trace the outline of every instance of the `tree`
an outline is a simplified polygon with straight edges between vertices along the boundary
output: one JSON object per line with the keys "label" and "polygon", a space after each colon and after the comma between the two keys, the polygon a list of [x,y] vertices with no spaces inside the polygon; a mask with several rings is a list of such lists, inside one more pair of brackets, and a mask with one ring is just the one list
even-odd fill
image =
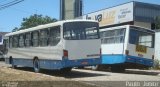
{"label": "tree", "polygon": [[11,31],[14,32],[15,32],[19,30],[19,29],[20,28],[16,27]]}
{"label": "tree", "polygon": [[157,16],[155,20],[156,21],[155,24],[156,29],[160,29],[160,16]]}
{"label": "tree", "polygon": [[35,14],[33,15],[32,15],[28,18],[23,18],[23,23],[22,21],[21,26],[18,30],[17,27],[12,30],[13,32],[19,30],[27,29],[28,28],[33,27],[44,24],[55,22],[57,21],[57,19],[49,17],[50,16],[44,16]]}

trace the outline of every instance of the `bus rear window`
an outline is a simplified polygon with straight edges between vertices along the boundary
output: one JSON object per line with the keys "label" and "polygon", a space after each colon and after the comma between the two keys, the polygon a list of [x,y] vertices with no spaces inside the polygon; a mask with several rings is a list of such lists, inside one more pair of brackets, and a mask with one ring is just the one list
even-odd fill
{"label": "bus rear window", "polygon": [[67,40],[78,40],[93,39],[99,39],[99,33],[98,26],[99,28],[98,23],[92,22],[68,22],[70,23],[65,23],[64,26],[64,39]]}
{"label": "bus rear window", "polygon": [[149,47],[153,48],[154,46],[154,34],[150,33],[151,32],[147,32],[139,31],[134,29],[130,29],[129,43],[132,44],[140,45]]}

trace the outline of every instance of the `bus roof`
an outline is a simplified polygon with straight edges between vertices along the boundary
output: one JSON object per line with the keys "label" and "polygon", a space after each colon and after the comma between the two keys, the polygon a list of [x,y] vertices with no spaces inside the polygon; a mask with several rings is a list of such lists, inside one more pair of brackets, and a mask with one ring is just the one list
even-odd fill
{"label": "bus roof", "polygon": [[138,29],[136,30],[146,31],[150,32],[155,33],[155,31],[150,29],[139,26],[133,25],[124,25],[120,26],[117,26],[108,28],[101,29],[101,31],[105,31],[107,29],[109,30],[116,29],[129,27],[134,27]]}
{"label": "bus roof", "polygon": [[[45,24],[43,25],[39,25],[35,27],[30,28],[21,30],[14,32],[9,33],[5,35],[6,37],[19,34],[33,31],[38,30],[39,30],[51,27],[55,26],[59,26],[64,23],[67,22],[96,22],[95,20],[91,20],[81,19],[77,19],[75,20],[67,20],[59,21],[52,23]],[[99,22],[97,22],[97,23],[98,23]]]}

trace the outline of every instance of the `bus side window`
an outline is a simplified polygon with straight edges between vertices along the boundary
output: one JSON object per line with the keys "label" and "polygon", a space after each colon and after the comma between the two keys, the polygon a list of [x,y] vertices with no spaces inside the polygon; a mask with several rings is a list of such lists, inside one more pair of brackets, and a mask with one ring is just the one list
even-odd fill
{"label": "bus side window", "polygon": [[12,48],[12,43],[13,39],[12,41],[13,37],[9,37],[9,48]]}
{"label": "bus side window", "polygon": [[5,46],[2,47],[2,51],[5,55],[7,53],[8,47],[8,39],[4,39],[3,41],[3,45]]}
{"label": "bus side window", "polygon": [[13,36],[12,43],[13,43],[12,46],[13,48],[17,48],[18,46],[18,36]]}
{"label": "bus side window", "polygon": [[48,34],[48,29],[44,29],[46,30],[41,30],[40,33],[40,46],[47,46],[48,44],[48,36],[49,32]]}
{"label": "bus side window", "polygon": [[25,46],[24,43],[24,35],[22,33],[19,37],[19,46],[20,48]]}
{"label": "bus side window", "polygon": [[31,34],[30,33],[26,33],[25,36],[25,46],[27,47],[31,46]]}
{"label": "bus side window", "polygon": [[38,31],[34,31],[32,34],[32,43],[33,47],[38,47],[39,45],[39,32]]}
{"label": "bus side window", "polygon": [[49,43],[51,46],[54,46],[58,44],[60,40],[60,27],[58,26],[56,27],[54,27],[50,28],[50,32]]}
{"label": "bus side window", "polygon": [[123,27],[122,29],[118,29],[112,30],[101,32],[101,37],[102,39],[101,40],[103,44],[114,44],[123,43],[124,42],[125,34],[125,30]]}
{"label": "bus side window", "polygon": [[6,39],[6,47],[8,50],[9,44],[9,39]]}

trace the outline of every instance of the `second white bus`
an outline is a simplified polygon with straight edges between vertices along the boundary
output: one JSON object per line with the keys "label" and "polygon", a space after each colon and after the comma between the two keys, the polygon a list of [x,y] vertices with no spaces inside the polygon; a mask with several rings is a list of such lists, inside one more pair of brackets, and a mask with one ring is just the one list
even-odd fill
{"label": "second white bus", "polygon": [[154,42],[155,32],[151,30],[144,28],[138,27],[136,26],[126,25],[124,26],[116,26],[118,27],[105,28],[100,30],[101,34],[102,46],[101,44],[102,52],[102,67],[108,66],[111,67],[111,71],[116,72],[122,72],[126,69],[124,68],[142,68],[151,67],[153,66],[154,56]]}

